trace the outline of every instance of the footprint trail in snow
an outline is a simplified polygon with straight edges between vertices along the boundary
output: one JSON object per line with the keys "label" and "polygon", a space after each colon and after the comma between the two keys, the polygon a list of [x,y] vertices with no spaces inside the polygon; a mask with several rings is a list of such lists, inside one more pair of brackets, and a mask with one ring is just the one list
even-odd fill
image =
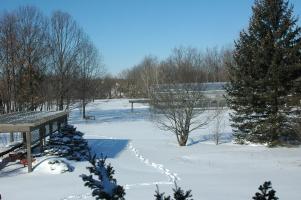
{"label": "footprint trail in snow", "polygon": [[170,184],[174,184],[174,182],[181,180],[177,174],[172,172],[161,164],[159,164],[152,162],[148,159],[144,157],[144,156],[140,154],[139,150],[136,149],[131,142],[128,145],[129,150],[131,150],[138,159],[145,164],[154,168],[162,173],[168,177],[168,182],[164,182],[162,181],[149,183],[131,184],[126,184],[124,188],[129,189],[134,186],[142,186],[155,185]]}
{"label": "footprint trail in snow", "polygon": [[85,194],[70,195],[61,199],[62,200],[79,200],[86,199],[90,199],[92,198],[92,194],[91,193],[87,193]]}

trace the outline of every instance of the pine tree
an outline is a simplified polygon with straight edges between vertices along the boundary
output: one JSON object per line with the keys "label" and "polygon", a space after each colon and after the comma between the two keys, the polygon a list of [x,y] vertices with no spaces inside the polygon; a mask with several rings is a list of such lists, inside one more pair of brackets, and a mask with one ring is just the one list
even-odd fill
{"label": "pine tree", "polygon": [[261,191],[259,193],[258,191],[252,199],[255,200],[278,200],[278,197],[275,196],[276,191],[272,189],[272,186],[270,181],[266,181],[268,182],[264,182],[264,184],[259,186],[259,188],[257,188]]}
{"label": "pine tree", "polygon": [[88,143],[83,137],[84,133],[78,131],[77,132],[75,127],[71,125],[66,125],[59,130],[59,131],[52,133],[49,137],[49,139],[45,147],[44,146],[44,151],[45,155],[52,156],[56,156],[65,157],[69,160],[78,160],[76,161],[87,160],[89,157],[89,148]]}
{"label": "pine tree", "polygon": [[174,199],[177,200],[194,200],[189,197],[192,197],[191,190],[185,191],[180,188],[182,187],[178,187],[176,183],[175,184],[175,188],[173,189],[174,195]]}
{"label": "pine tree", "polygon": [[[191,190],[185,191],[180,187],[179,188],[175,182],[175,188],[173,188],[173,192],[174,192],[172,200],[194,200],[190,197],[192,197]],[[165,196],[165,193],[160,193],[158,185],[156,185],[157,190],[156,188],[155,195],[156,200],[171,200],[171,197],[169,196]]]}
{"label": "pine tree", "polygon": [[155,192],[155,196],[154,194],[155,198],[155,200],[170,200],[171,199],[170,196],[165,196],[165,195],[164,191],[163,193],[160,193],[158,185],[156,185],[156,189],[157,188]]}
{"label": "pine tree", "polygon": [[229,107],[235,111],[231,115],[233,131],[237,142],[242,142],[249,141],[259,143],[267,143],[270,145],[275,145],[285,141],[290,141],[298,139],[297,134],[294,130],[292,122],[294,117],[293,109],[297,105],[288,103],[292,97],[296,95],[296,88],[295,80],[301,76],[301,29],[297,25],[297,19],[293,15],[293,7],[285,0],[256,0],[253,8],[253,15],[250,20],[248,30],[243,30],[240,34],[240,38],[236,41],[234,55],[235,64],[228,67],[230,82],[226,88]]}
{"label": "pine tree", "polygon": [[[124,195],[125,197],[125,191],[123,187],[119,185],[118,185],[116,180],[113,176],[115,172],[111,164],[107,165],[106,162],[106,158],[108,157],[103,157],[102,153],[100,159],[96,159],[96,155],[92,155],[90,152],[90,156],[89,161],[91,165],[91,166],[86,168],[90,171],[90,175],[84,175],[86,174],[81,175],[82,179],[85,183],[84,185],[92,189],[92,196],[96,198],[98,200],[102,199],[107,200],[125,200]],[[97,179],[94,178],[97,177]]]}

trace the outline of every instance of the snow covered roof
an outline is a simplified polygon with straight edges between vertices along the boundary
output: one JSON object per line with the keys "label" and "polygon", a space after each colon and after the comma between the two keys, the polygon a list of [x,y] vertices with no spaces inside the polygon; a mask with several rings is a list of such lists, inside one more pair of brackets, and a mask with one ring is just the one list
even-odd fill
{"label": "snow covered roof", "polygon": [[156,86],[156,90],[159,91],[163,91],[173,89],[183,89],[188,87],[193,89],[195,91],[209,92],[210,91],[222,91],[226,90],[224,89],[227,83],[228,82],[209,82],[205,83],[201,83],[183,84],[161,84]]}
{"label": "snow covered roof", "polygon": [[202,85],[204,86],[204,90],[206,91],[219,90],[225,90],[225,85],[226,87],[227,82],[212,82],[210,83],[203,83]]}
{"label": "snow covered roof", "polygon": [[40,125],[60,118],[67,117],[68,112],[62,111],[31,111],[29,112],[17,112],[1,115],[0,116],[0,132],[7,132],[14,131],[16,132],[29,131],[33,128]]}

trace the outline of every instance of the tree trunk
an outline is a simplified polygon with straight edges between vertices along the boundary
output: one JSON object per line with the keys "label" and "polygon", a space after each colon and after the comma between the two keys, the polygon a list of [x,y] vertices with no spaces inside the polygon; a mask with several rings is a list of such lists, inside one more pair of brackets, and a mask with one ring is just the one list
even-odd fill
{"label": "tree trunk", "polygon": [[85,101],[83,98],[82,103],[82,111],[83,109],[82,114],[84,120],[86,117],[85,112],[85,108],[86,104],[85,106]]}
{"label": "tree trunk", "polygon": [[182,146],[186,146],[187,140],[180,139],[182,140],[179,141],[179,145]]}
{"label": "tree trunk", "polygon": [[186,145],[188,138],[188,134],[184,133],[179,134],[181,135],[177,135],[178,144],[181,146],[186,146]]}
{"label": "tree trunk", "polygon": [[63,110],[64,103],[63,98],[63,96],[60,96],[59,103],[59,110]]}
{"label": "tree trunk", "polygon": [[67,98],[67,102],[66,109],[69,110],[70,102],[70,96],[68,94]]}

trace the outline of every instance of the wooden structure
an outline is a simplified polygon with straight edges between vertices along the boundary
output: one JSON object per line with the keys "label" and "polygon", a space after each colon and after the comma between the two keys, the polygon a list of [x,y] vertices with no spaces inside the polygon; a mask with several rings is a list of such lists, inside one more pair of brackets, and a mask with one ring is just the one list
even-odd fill
{"label": "wooden structure", "polygon": [[31,153],[32,137],[32,131],[39,129],[39,143],[41,147],[45,144],[46,130],[46,125],[49,125],[49,133],[53,133],[53,123],[57,123],[57,127],[59,130],[62,124],[67,124],[68,113],[64,111],[47,111],[43,112],[35,111],[29,112],[19,112],[0,115],[0,133],[10,133],[13,139],[13,133],[17,132],[21,132],[23,136],[23,143],[26,147],[27,151],[28,173],[32,171],[32,161],[31,163],[32,157]]}
{"label": "wooden structure", "polygon": [[131,103],[131,111],[133,112],[134,107],[133,106],[134,103],[148,103],[151,101],[148,99],[133,99],[128,101],[130,102],[128,103]]}

